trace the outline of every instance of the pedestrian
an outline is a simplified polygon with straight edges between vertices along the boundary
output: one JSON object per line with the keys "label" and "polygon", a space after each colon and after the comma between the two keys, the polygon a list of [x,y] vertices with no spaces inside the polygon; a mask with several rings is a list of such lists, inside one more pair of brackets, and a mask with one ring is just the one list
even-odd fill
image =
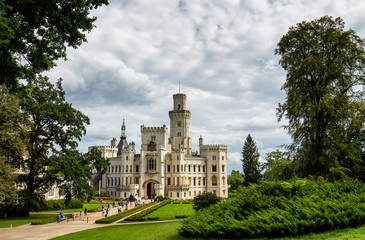
{"label": "pedestrian", "polygon": [[107,217],[108,216],[109,208],[106,209],[106,213],[105,217]]}
{"label": "pedestrian", "polygon": [[104,211],[105,211],[104,207],[102,207],[102,216],[104,216]]}
{"label": "pedestrian", "polygon": [[87,212],[88,212],[87,208],[85,206],[84,213],[85,218],[87,216]]}
{"label": "pedestrian", "polygon": [[75,220],[76,215],[75,210],[72,215],[73,219],[74,222]]}

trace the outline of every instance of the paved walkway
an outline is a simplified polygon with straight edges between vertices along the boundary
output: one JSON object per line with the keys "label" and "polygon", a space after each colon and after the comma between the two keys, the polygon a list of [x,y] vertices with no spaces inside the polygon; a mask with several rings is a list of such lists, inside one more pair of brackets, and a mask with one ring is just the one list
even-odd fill
{"label": "paved walkway", "polygon": [[[76,232],[89,229],[108,226],[115,225],[117,223],[109,224],[95,224],[95,220],[99,219],[103,217],[101,212],[97,212],[93,213],[88,213],[88,220],[86,217],[83,222],[83,218],[77,217],[74,222],[71,218],[67,221],[65,220],[59,223],[51,223],[43,225],[32,225],[28,224],[15,227],[11,228],[0,228],[0,239],[13,240],[45,240],[70,233]],[[117,207],[116,207],[109,210],[109,216],[117,213]]]}

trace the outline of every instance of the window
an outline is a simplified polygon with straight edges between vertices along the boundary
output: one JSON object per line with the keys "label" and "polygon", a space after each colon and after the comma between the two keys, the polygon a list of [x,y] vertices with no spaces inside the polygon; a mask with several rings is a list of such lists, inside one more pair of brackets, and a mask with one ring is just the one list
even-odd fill
{"label": "window", "polygon": [[222,160],[224,160],[224,156],[222,156]]}
{"label": "window", "polygon": [[126,160],[129,160],[129,158],[130,157],[126,156]]}
{"label": "window", "polygon": [[191,172],[191,166],[189,164],[188,168],[188,172]]}
{"label": "window", "polygon": [[225,165],[222,165],[222,172],[226,171],[225,170]]}
{"label": "window", "polygon": [[182,164],[181,167],[181,172],[184,172],[184,168]]}
{"label": "window", "polygon": [[186,192],[184,192],[184,197],[186,197]]}
{"label": "window", "polygon": [[139,170],[139,165],[136,165],[136,171],[138,174]]}
{"label": "window", "polygon": [[177,123],[177,127],[181,127],[182,124],[181,121],[178,121]]}
{"label": "window", "polygon": [[171,170],[171,165],[167,165],[167,172],[170,172]]}
{"label": "window", "polygon": [[190,186],[191,184],[191,178],[189,176],[188,182]]}
{"label": "window", "polygon": [[201,178],[198,178],[198,186],[201,186]]}
{"label": "window", "polygon": [[200,164],[199,166],[198,164],[198,172],[200,172],[201,168]]}
{"label": "window", "polygon": [[170,186],[171,184],[171,179],[169,178],[167,178],[167,185]]}
{"label": "window", "polygon": [[156,140],[156,136],[151,136],[151,141],[155,141]]}
{"label": "window", "polygon": [[126,165],[126,169],[125,167],[127,174],[128,172],[128,165]]}
{"label": "window", "polygon": [[196,196],[196,191],[194,191],[194,196]]}
{"label": "window", "polygon": [[131,174],[133,171],[133,167],[134,166],[130,165],[130,170]]}
{"label": "window", "polygon": [[189,196],[191,196],[191,191],[189,191]]}
{"label": "window", "polygon": [[193,172],[196,172],[196,166],[194,164],[193,168]]}
{"label": "window", "polygon": [[108,167],[108,172],[110,172],[110,167]]}
{"label": "window", "polygon": [[177,135],[179,137],[181,137],[181,132],[178,132]]}
{"label": "window", "polygon": [[118,178],[118,185],[120,185],[120,180],[122,179]]}
{"label": "window", "polygon": [[217,170],[217,166],[216,165],[212,165],[212,172],[216,172]]}
{"label": "window", "polygon": [[175,172],[175,165],[173,165],[173,172]]}
{"label": "window", "polygon": [[170,197],[172,197],[172,192],[170,192]]}
{"label": "window", "polygon": [[177,197],[179,197],[179,192],[177,192]]}
{"label": "window", "polygon": [[176,165],[176,171],[179,172],[179,165]]}
{"label": "window", "polygon": [[108,178],[107,185],[108,186],[110,186],[110,178]]}
{"label": "window", "polygon": [[196,178],[194,176],[193,180],[193,184],[195,187],[196,183]]}
{"label": "window", "polygon": [[225,177],[222,177],[222,185],[225,185]]}
{"label": "window", "polygon": [[156,160],[152,158],[150,158],[147,163],[147,166],[148,170],[156,170]]}
{"label": "window", "polygon": [[216,190],[213,190],[213,194],[217,195],[216,194]]}
{"label": "window", "polygon": [[53,187],[49,190],[48,195],[49,197],[53,197],[55,194],[55,190]]}
{"label": "window", "polygon": [[203,172],[205,172],[205,165],[203,165]]}
{"label": "window", "polygon": [[216,160],[216,156],[212,156],[212,160]]}
{"label": "window", "polygon": [[217,186],[217,178],[218,177],[214,176],[212,178],[212,186]]}
{"label": "window", "polygon": [[205,186],[205,176],[203,179],[203,186]]}
{"label": "window", "polygon": [[119,165],[119,172],[121,172],[121,165]]}
{"label": "window", "polygon": [[223,194],[225,197],[226,193],[226,190],[223,190]]}

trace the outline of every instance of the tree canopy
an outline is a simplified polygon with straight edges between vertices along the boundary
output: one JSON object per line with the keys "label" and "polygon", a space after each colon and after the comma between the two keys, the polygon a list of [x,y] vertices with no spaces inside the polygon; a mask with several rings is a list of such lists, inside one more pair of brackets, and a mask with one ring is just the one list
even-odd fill
{"label": "tree canopy", "polygon": [[20,79],[34,80],[38,74],[55,66],[57,59],[62,58],[66,59],[66,47],[71,47],[76,48],[86,41],[85,32],[89,31],[94,27],[93,23],[97,18],[90,16],[90,11],[104,4],[108,4],[108,0],[78,0],[66,1],[56,0],[52,1],[46,0],[4,0],[0,2],[0,84],[5,84],[9,89],[13,90],[18,88]]}
{"label": "tree canopy", "polygon": [[230,186],[229,190],[235,190],[239,188],[237,187],[243,186],[245,180],[244,179],[244,174],[238,171],[234,170],[232,170],[231,174],[228,178],[228,183]]}
{"label": "tree canopy", "polygon": [[28,125],[24,126],[27,133],[24,138],[25,146],[24,153],[21,158],[9,159],[12,166],[21,170],[18,175],[17,182],[25,187],[19,190],[19,203],[25,208],[25,214],[29,213],[30,209],[40,201],[51,186],[56,185],[60,186],[67,200],[71,199],[71,194],[80,199],[85,200],[85,196],[92,193],[91,189],[88,185],[86,180],[91,179],[92,169],[106,169],[108,164],[108,160],[101,157],[100,151],[95,149],[85,154],[79,152],[77,148],[79,142],[86,131],[85,125],[89,123],[89,118],[77,110],[73,108],[71,104],[66,102],[65,97],[65,93],[59,80],[56,84],[51,84],[46,77],[40,77],[31,84],[31,91],[29,95],[23,97],[20,101],[20,106],[21,112],[25,114],[30,121]]}
{"label": "tree canopy", "polygon": [[250,183],[256,183],[262,178],[261,169],[261,165],[259,161],[259,158],[260,154],[259,154],[257,146],[250,134],[248,134],[248,135],[245,142],[243,147],[242,154],[243,157],[241,161],[242,161],[243,170],[245,182],[246,186]]}
{"label": "tree canopy", "polygon": [[193,201],[194,205],[193,207],[195,211],[198,211],[209,207],[220,202],[220,198],[213,193],[209,192],[207,192],[207,193],[196,196]]}
{"label": "tree canopy", "polygon": [[357,175],[363,170],[364,142],[364,126],[365,114],[364,93],[363,89],[365,76],[364,68],[365,60],[364,40],[357,36],[354,30],[344,30],[344,21],[340,18],[334,18],[327,16],[308,22],[302,22],[291,28],[281,39],[275,53],[281,56],[279,63],[286,71],[286,81],[282,87],[287,95],[285,102],[277,108],[278,120],[287,119],[289,123],[284,126],[292,137],[293,143],[287,147],[294,158],[297,174],[302,177],[310,175],[340,177],[346,175]]}

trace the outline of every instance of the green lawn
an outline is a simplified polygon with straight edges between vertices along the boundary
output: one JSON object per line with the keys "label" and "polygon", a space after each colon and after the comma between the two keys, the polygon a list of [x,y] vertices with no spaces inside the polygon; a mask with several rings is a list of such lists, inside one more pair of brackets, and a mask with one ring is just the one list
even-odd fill
{"label": "green lawn", "polygon": [[28,217],[21,217],[4,219],[0,219],[0,228],[6,228],[11,226],[12,225],[13,227],[21,225],[28,224],[35,221],[35,220],[39,220],[51,217],[55,217],[56,220],[56,215],[52,214],[32,214]]}
{"label": "green lawn", "polygon": [[185,215],[189,216],[194,215],[193,204],[168,204],[158,209],[150,214],[146,216],[146,218],[151,217],[159,217],[159,220],[169,220],[176,219],[175,216],[180,215]]}
{"label": "green lawn", "polygon": [[[95,240],[100,239],[117,240],[131,240],[148,239],[175,240],[183,239],[187,240],[192,238],[185,238],[179,235],[178,234],[177,229],[181,226],[182,222],[173,222],[159,223],[155,222],[153,223],[126,225],[114,226],[97,228],[93,229],[70,234],[55,238],[53,239],[61,240],[66,239],[73,240],[80,240],[84,239],[88,240],[92,239]],[[350,240],[354,239],[361,240],[365,240],[365,225],[361,227],[348,229],[338,230],[325,233],[307,235],[298,237],[280,238],[272,239],[276,240]],[[264,239],[251,239],[254,240],[266,240]]]}

